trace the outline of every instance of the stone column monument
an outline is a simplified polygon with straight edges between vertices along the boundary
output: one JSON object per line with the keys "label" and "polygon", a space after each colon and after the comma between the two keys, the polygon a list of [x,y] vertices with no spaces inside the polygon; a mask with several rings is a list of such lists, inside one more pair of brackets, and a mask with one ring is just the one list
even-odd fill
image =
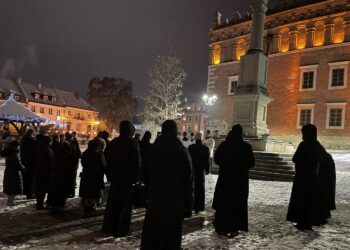
{"label": "stone column monument", "polygon": [[261,138],[265,135],[269,135],[269,130],[266,123],[267,107],[271,100],[267,90],[267,74],[268,60],[263,51],[264,24],[267,8],[267,4],[268,0],[253,0],[252,6],[253,14],[251,34],[250,43],[250,47],[246,55],[241,57],[239,81],[238,86],[233,97],[234,101],[234,122],[241,124],[244,130],[245,136],[255,138]]}

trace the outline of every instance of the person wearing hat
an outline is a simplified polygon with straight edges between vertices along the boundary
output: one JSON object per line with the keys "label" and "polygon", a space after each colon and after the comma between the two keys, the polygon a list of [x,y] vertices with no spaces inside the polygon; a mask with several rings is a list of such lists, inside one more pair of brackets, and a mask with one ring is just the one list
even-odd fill
{"label": "person wearing hat", "polygon": [[191,156],[193,169],[194,173],[194,205],[193,210],[194,208],[195,213],[201,212],[205,210],[205,174],[209,174],[209,159],[210,155],[209,148],[205,145],[203,145],[202,140],[202,133],[199,132],[194,135],[195,144],[189,145],[189,151]]}
{"label": "person wearing hat", "polygon": [[150,150],[149,159],[149,167],[147,175],[149,187],[148,204],[143,227],[141,246],[141,250],[150,249],[181,249],[182,233],[182,224],[184,217],[191,217],[193,204],[193,178],[191,160],[188,151],[177,137],[178,132],[177,123],[173,120],[168,120],[163,123],[161,135],[154,143]]}
{"label": "person wearing hat", "polygon": [[243,141],[243,130],[240,124],[236,124],[232,129],[224,142],[221,143],[216,151],[214,158],[215,163],[219,165],[219,174],[215,190],[212,208],[216,210],[214,222],[215,231],[219,234],[231,237],[238,235],[240,231],[248,231],[248,205],[249,183],[249,169],[255,166],[255,160],[251,145]]}

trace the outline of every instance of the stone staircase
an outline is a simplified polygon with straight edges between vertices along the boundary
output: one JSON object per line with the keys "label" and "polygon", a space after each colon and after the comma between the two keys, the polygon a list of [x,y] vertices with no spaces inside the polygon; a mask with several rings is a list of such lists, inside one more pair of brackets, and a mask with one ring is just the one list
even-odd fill
{"label": "stone staircase", "polygon": [[256,163],[254,168],[250,170],[250,178],[252,179],[274,181],[279,181],[288,182],[293,180],[295,172],[294,171],[294,163],[292,162],[292,158],[293,154],[287,153],[276,153],[258,152],[254,152],[255,158]]}

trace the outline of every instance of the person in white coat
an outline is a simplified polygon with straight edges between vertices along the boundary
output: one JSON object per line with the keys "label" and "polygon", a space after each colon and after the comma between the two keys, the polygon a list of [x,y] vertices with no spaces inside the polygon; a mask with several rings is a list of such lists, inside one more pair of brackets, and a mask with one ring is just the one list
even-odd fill
{"label": "person in white coat", "polygon": [[212,171],[213,159],[214,155],[215,141],[211,136],[211,132],[212,131],[208,130],[206,132],[205,142],[204,140],[204,145],[205,145],[209,148],[210,154],[210,161],[209,172],[211,175]]}

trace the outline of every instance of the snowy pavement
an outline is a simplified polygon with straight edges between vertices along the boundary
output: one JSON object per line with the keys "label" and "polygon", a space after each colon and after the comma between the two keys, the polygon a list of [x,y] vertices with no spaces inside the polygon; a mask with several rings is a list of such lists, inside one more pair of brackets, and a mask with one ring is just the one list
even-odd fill
{"label": "snowy pavement", "polygon": [[[233,239],[229,239],[216,235],[210,223],[202,229],[183,235],[183,249],[322,249],[349,249],[350,243],[350,153],[338,153],[332,155],[335,159],[337,168],[337,210],[332,213],[333,217],[328,225],[314,228],[314,231],[306,232],[301,232],[295,229],[291,223],[285,221],[292,183],[250,180],[249,215],[249,232],[241,234]],[[69,200],[69,208],[66,216],[51,218],[46,211],[38,212],[34,210],[33,202],[17,201],[18,205],[8,210],[0,207],[0,241],[5,233],[10,236],[18,234],[21,229],[28,233],[24,240],[15,240],[10,244],[0,242],[0,249],[115,249],[138,249],[140,244],[140,232],[136,231],[128,238],[116,239],[102,235],[99,231],[101,224],[102,215],[88,220],[81,219],[78,199]],[[206,199],[207,207],[209,212],[217,176],[211,175],[207,177],[206,190],[207,194]],[[42,235],[33,233],[42,227]],[[3,199],[0,192],[0,204]],[[4,225],[5,220],[7,225]]]}

